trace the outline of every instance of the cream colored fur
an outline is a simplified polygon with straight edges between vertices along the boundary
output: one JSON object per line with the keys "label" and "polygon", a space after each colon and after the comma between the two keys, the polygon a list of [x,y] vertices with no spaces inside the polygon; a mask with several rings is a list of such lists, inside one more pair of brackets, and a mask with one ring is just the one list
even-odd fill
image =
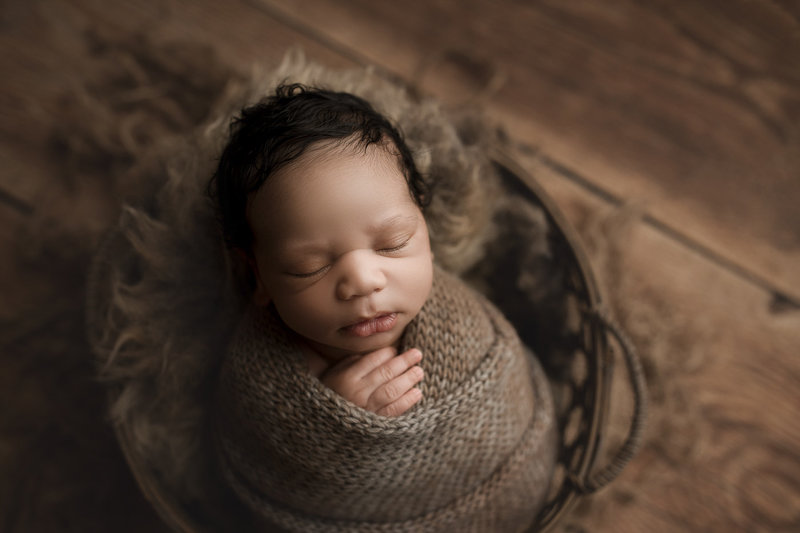
{"label": "cream colored fur", "polygon": [[401,87],[386,81],[368,69],[333,71],[305,60],[301,53],[292,52],[275,71],[254,71],[249,79],[230,84],[215,104],[214,118],[188,139],[171,141],[142,159],[127,178],[129,188],[137,191],[140,200],[124,207],[118,226],[106,240],[94,262],[89,285],[89,336],[101,364],[101,375],[111,389],[111,420],[125,430],[135,455],[157,472],[169,490],[189,498],[203,498],[213,478],[205,429],[214,374],[244,297],[232,263],[223,247],[204,190],[224,143],[230,118],[245,105],[257,102],[282,81],[297,82],[355,93],[367,99],[401,128],[420,168],[434,183],[432,203],[426,212],[436,261],[451,272],[465,272],[483,256],[485,240],[492,236],[492,212],[498,187],[485,155],[492,136],[479,122],[449,117],[431,100],[416,101]]}

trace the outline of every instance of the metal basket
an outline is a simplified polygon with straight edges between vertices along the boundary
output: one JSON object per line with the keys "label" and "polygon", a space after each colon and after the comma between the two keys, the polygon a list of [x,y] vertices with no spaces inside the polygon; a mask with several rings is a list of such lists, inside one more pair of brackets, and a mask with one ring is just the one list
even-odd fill
{"label": "metal basket", "polygon": [[[510,190],[543,209],[549,223],[549,240],[554,261],[562,271],[567,314],[576,315],[576,326],[563,337],[562,352],[571,353],[572,360],[559,361],[561,370],[584,366],[584,372],[559,371],[552,365],[545,365],[555,390],[566,391],[569,401],[561,404],[558,414],[561,444],[556,471],[548,500],[529,531],[545,531],[553,526],[581,496],[592,493],[613,481],[635,454],[640,444],[647,410],[646,386],[641,363],[633,346],[624,333],[612,321],[604,307],[597,284],[578,236],[542,187],[503,151],[492,154],[493,162],[504,183]],[[623,444],[606,465],[596,465],[602,444],[609,404],[615,357],[618,353],[626,364],[633,397],[633,414],[629,431]],[[519,329],[525,324],[515,324]]]}
{"label": "metal basket", "polygon": [[[598,287],[579,239],[562,214],[540,185],[502,150],[491,155],[495,167],[508,191],[543,209],[549,223],[549,240],[553,260],[562,273],[565,308],[574,324],[561,338],[560,354],[569,354],[555,365],[543,362],[556,392],[562,394],[558,416],[561,444],[556,471],[548,500],[529,531],[549,530],[581,496],[592,493],[612,481],[634,455],[640,443],[646,412],[645,382],[640,362],[632,345],[604,310]],[[245,509],[231,498],[221,496],[222,500],[199,507],[186,505],[166,490],[156,474],[131,446],[130,427],[116,426],[115,431],[122,450],[140,488],[165,522],[175,531],[198,533],[202,531],[245,530],[248,525],[239,521]],[[597,464],[602,444],[609,404],[611,381],[616,356],[621,356],[626,366],[633,396],[633,415],[627,438],[608,463],[601,466]],[[518,329],[525,329],[526,323],[515,323]],[[576,366],[582,368],[581,373],[572,371]]]}

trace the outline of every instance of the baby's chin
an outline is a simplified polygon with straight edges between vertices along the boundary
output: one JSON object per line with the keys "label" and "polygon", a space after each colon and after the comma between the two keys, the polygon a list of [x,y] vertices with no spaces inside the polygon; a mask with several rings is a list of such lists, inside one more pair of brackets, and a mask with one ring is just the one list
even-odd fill
{"label": "baby's chin", "polygon": [[[354,339],[354,341],[335,345],[323,344],[309,339],[305,339],[306,343],[316,352],[331,363],[335,363],[352,356],[363,356],[381,349],[390,347],[398,349],[402,332],[398,335],[386,335],[385,338],[365,339]],[[377,335],[374,337],[381,337]]]}

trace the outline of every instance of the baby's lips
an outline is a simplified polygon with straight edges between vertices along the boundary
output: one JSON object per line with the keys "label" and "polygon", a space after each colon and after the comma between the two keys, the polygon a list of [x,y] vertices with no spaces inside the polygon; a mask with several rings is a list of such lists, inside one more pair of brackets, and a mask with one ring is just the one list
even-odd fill
{"label": "baby's lips", "polygon": [[394,328],[397,323],[397,313],[387,313],[346,326],[341,330],[348,334],[357,337],[368,337],[375,334],[386,332]]}

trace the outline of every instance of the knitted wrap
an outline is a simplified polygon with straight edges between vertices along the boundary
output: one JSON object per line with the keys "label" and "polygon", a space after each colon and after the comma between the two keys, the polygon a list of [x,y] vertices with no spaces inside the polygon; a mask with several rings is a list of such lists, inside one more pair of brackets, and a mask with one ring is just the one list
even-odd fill
{"label": "knitted wrap", "polygon": [[555,462],[556,447],[555,420],[548,382],[536,359],[524,349],[513,328],[492,304],[451,275],[436,268],[431,296],[401,338],[401,351],[415,346],[423,352],[423,399],[402,417],[382,417],[353,405],[309,375],[302,355],[272,308],[252,308],[241,323],[224,361],[217,396],[216,433],[219,462],[226,479],[268,527],[299,531],[517,531],[531,524],[545,496]]}

